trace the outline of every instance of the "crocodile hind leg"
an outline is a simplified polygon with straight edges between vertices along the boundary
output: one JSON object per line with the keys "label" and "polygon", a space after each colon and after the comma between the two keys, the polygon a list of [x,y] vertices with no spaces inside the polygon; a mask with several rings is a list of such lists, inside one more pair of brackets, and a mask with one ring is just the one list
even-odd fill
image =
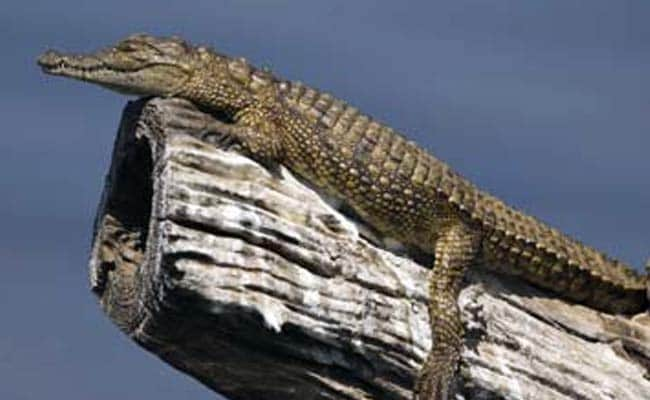
{"label": "crocodile hind leg", "polygon": [[435,245],[435,261],[430,280],[430,298],[429,309],[432,337],[432,348],[426,360],[422,366],[414,392],[414,400],[446,400],[452,398],[454,378],[458,367],[464,332],[460,317],[460,313],[457,302],[460,287],[465,271],[475,258],[480,242],[480,235],[475,231],[461,223],[445,229],[437,239]]}

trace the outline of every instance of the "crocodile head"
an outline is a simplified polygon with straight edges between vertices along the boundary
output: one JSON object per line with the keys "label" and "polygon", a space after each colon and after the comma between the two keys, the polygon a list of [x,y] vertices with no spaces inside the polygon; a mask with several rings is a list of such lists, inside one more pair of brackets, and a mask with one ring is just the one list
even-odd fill
{"label": "crocodile head", "polygon": [[47,51],[39,57],[38,63],[46,73],[90,82],[126,94],[182,97],[199,104],[207,105],[229,113],[235,113],[252,102],[257,95],[264,93],[266,88],[273,87],[277,80],[267,72],[254,68],[243,59],[227,57],[203,46],[192,46],[177,37],[159,38],[143,34],[136,34],[128,37],[115,45],[90,54],[65,54],[51,50]]}
{"label": "crocodile head", "polygon": [[46,73],[90,82],[122,93],[140,95],[172,95],[179,91],[190,80],[200,63],[197,51],[178,38],[159,39],[151,36],[141,34],[130,36],[111,47],[89,54],[65,54],[50,50],[39,56],[38,63]]}

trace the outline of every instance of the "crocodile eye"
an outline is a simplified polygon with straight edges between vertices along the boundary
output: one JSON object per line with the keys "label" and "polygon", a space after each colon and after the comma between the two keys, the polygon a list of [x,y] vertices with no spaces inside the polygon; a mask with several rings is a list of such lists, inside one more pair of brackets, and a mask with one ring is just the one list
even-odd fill
{"label": "crocodile eye", "polygon": [[266,71],[260,70],[256,70],[252,76],[252,83],[251,88],[255,91],[267,86],[272,83],[273,79],[273,75]]}
{"label": "crocodile eye", "polygon": [[130,41],[123,41],[125,42],[121,42],[116,46],[117,50],[124,52],[134,52],[138,50],[138,46],[134,43]]}
{"label": "crocodile eye", "polygon": [[241,58],[237,58],[229,61],[228,64],[228,69],[232,76],[239,81],[243,83],[247,83],[251,78],[251,68],[245,59]]}

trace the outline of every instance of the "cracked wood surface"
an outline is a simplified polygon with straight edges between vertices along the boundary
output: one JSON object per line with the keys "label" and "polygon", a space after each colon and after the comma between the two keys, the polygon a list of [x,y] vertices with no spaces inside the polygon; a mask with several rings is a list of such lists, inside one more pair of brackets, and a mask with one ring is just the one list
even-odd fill
{"label": "cracked wood surface", "polygon": [[[90,265],[92,285],[106,314],[127,334],[152,353],[231,399],[410,399],[413,381],[431,343],[427,307],[427,256],[391,250],[365,226],[281,169],[271,171],[236,153],[217,148],[209,137],[199,141],[197,133],[209,117],[177,99],[132,102],[125,110],[97,219]],[[605,314],[561,300],[515,279],[480,270],[471,273],[459,299],[466,331],[459,391],[468,399],[650,399],[650,319],[645,313],[629,318]]]}

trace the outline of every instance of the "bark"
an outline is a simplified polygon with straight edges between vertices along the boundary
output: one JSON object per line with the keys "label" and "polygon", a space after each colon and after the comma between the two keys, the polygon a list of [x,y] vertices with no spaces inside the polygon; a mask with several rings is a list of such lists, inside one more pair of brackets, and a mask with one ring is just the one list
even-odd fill
{"label": "bark", "polygon": [[[92,287],[107,315],[130,337],[168,363],[231,399],[410,399],[414,379],[431,343],[427,306],[429,256],[388,250],[370,229],[339,207],[299,181],[283,168],[266,168],[233,151],[216,147],[217,136],[200,138],[200,128],[210,118],[183,101],[155,99],[130,103],[124,113],[97,218],[90,264]],[[612,316],[565,301],[517,280],[477,268],[469,275],[459,300],[467,332],[459,383],[463,399],[650,399],[650,322],[646,313],[631,317]]]}

